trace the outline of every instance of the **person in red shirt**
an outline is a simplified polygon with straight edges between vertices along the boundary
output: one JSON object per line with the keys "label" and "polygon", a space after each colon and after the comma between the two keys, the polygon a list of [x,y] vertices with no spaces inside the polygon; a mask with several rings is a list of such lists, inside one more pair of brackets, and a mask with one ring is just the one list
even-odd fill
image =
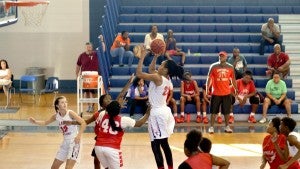
{"label": "person in red shirt", "polygon": [[208,130],[208,133],[213,134],[214,132],[214,126],[215,118],[216,114],[218,114],[220,106],[221,106],[221,113],[224,114],[225,118],[225,132],[228,133],[232,133],[232,130],[229,125],[229,117],[231,105],[231,90],[230,85],[232,84],[235,90],[236,89],[237,89],[236,85],[235,72],[233,66],[226,62],[228,54],[224,51],[220,51],[222,52],[219,52],[219,61],[214,63],[210,66],[206,83],[206,93],[209,94],[209,88],[212,87],[210,110],[211,116],[211,125]]}
{"label": "person in red shirt", "polygon": [[119,66],[122,67],[124,66],[123,61],[124,56],[127,56],[128,58],[128,65],[129,67],[132,65],[134,57],[134,55],[132,51],[130,51],[130,42],[129,33],[126,31],[122,31],[120,35],[117,35],[117,36],[114,41],[111,47],[110,52],[111,56],[114,57],[118,56],[119,58]]}
{"label": "person in red shirt", "polygon": [[95,122],[95,126],[94,130],[97,137],[95,145],[95,152],[100,162],[104,168],[115,169],[119,168],[123,166],[122,153],[120,149],[122,140],[124,133],[125,128],[130,127],[139,127],[143,125],[147,120],[150,114],[150,107],[147,111],[144,116],[140,119],[136,121],[129,117],[123,117],[119,115],[121,108],[121,106],[118,101],[111,101],[107,106],[105,111],[97,112],[93,115],[96,120]]}
{"label": "person in red shirt", "polygon": [[[265,168],[267,161],[270,166],[270,169],[278,169],[280,165],[284,164],[288,159],[289,153],[288,155],[288,151],[284,151],[287,147],[286,141],[286,137],[285,135],[280,133],[280,131],[281,119],[278,117],[274,117],[270,122],[267,128],[267,133],[270,135],[267,135],[264,139],[262,146],[263,151],[262,162],[260,168],[263,169]],[[298,160],[291,165],[288,169],[298,169],[299,165]]]}
{"label": "person in red shirt", "polygon": [[184,79],[185,80],[181,81],[181,88],[180,106],[181,116],[180,114],[180,119],[176,119],[176,116],[175,119],[176,121],[181,123],[185,121],[184,112],[186,103],[187,104],[195,104],[196,106],[197,115],[196,120],[197,123],[201,123],[202,119],[201,120],[200,107],[201,106],[200,99],[200,91],[197,82],[194,80],[193,80],[191,76],[192,76],[191,72],[188,71],[184,73]]}
{"label": "person in red shirt", "polygon": [[[251,105],[251,112],[249,116],[248,121],[250,123],[256,123],[255,114],[257,110],[259,103],[259,99],[260,98],[256,97],[256,90],[255,85],[252,79],[252,72],[248,70],[244,72],[243,77],[242,79],[238,79],[236,82],[237,86],[237,93],[233,93],[232,99],[234,104],[238,104],[241,108],[242,107],[245,105],[250,103]],[[233,104],[231,107],[231,111],[233,108]]]}
{"label": "person in red shirt", "polygon": [[[92,43],[88,42],[84,45],[86,46],[86,51],[80,54],[77,61],[76,69],[75,73],[77,78],[82,72],[89,71],[93,71],[98,72],[99,76],[101,73],[97,70],[99,70],[99,65],[98,56],[96,52],[96,51],[93,50],[93,46]],[[87,98],[94,98],[94,94],[95,94],[97,90],[93,89],[83,89],[84,96]],[[88,103],[88,105],[87,112],[91,112],[90,113],[94,111],[94,104],[90,103]],[[103,38],[102,35],[101,37]],[[104,44],[103,42],[102,45]]]}
{"label": "person in red shirt", "polygon": [[220,169],[228,169],[230,164],[230,162],[222,158],[213,155],[209,153],[202,152],[199,148],[199,146],[202,140],[202,135],[201,131],[194,129],[187,134],[186,139],[184,143],[184,152],[185,154],[188,158],[183,162],[179,165],[178,169],[212,169],[213,164],[214,165],[219,166]]}
{"label": "person in red shirt", "polygon": [[274,53],[270,54],[267,61],[268,70],[266,71],[266,75],[270,77],[272,77],[272,76],[274,72],[278,72],[281,73],[283,78],[285,79],[289,73],[290,71],[290,64],[291,62],[287,53],[281,52],[281,47],[279,44],[275,44],[274,47]]}

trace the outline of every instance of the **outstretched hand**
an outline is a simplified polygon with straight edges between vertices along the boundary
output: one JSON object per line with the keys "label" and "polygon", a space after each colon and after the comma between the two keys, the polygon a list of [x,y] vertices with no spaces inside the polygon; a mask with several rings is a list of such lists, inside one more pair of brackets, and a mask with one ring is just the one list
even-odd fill
{"label": "outstretched hand", "polygon": [[140,59],[145,57],[147,53],[147,51],[143,45],[144,44],[138,44],[140,45],[136,45],[133,50],[134,55],[138,58]]}

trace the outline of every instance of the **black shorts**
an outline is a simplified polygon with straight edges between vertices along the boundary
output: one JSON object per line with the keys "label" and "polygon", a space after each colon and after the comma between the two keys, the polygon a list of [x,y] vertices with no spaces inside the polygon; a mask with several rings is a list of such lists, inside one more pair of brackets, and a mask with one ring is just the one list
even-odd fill
{"label": "black shorts", "polygon": [[88,92],[92,92],[90,93],[94,94],[98,91],[95,89],[83,89],[83,93]]}
{"label": "black shorts", "polygon": [[228,95],[220,96],[212,95],[211,99],[210,112],[212,114],[217,114],[219,111],[220,105],[221,107],[221,113],[225,115],[230,114],[231,105],[232,95],[230,94]]}
{"label": "black shorts", "polygon": [[[288,98],[286,98],[282,100],[278,106],[277,104],[277,106],[281,108],[285,108],[284,103],[284,101]],[[276,105],[275,103],[272,99],[271,101],[271,105],[267,108],[271,108],[271,106]]]}
{"label": "black shorts", "polygon": [[96,157],[95,149],[93,148],[91,155],[91,156]]}

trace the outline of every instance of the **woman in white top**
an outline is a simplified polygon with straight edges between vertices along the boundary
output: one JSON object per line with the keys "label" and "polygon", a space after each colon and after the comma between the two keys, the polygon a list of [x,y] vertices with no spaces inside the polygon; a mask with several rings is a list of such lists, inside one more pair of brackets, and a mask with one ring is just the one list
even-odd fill
{"label": "woman in white top", "polygon": [[10,87],[12,82],[11,81],[12,74],[10,69],[9,68],[8,64],[6,60],[2,59],[1,61],[0,59],[0,67],[1,65],[0,74],[0,88],[4,87],[3,88],[4,92],[7,97],[8,91],[8,90]]}
{"label": "woman in white top", "polygon": [[168,138],[172,134],[175,125],[175,121],[172,114],[171,109],[167,105],[166,100],[169,92],[172,86],[172,82],[168,78],[177,77],[182,78],[184,72],[182,67],[176,64],[173,60],[169,60],[163,61],[157,71],[155,65],[159,54],[155,54],[151,63],[149,66],[149,73],[142,72],[143,62],[147,53],[145,48],[141,47],[140,56],[135,55],[139,58],[139,60],[136,72],[136,76],[145,80],[150,81],[149,88],[149,92],[148,96],[151,107],[150,115],[148,121],[148,130],[150,137],[152,150],[156,160],[157,168],[164,168],[164,164],[162,155],[161,148],[163,149],[168,166],[168,168],[173,168],[172,152],[168,143]]}
{"label": "woman in white top", "polygon": [[[86,127],[86,122],[75,112],[67,108],[67,100],[64,96],[60,96],[55,99],[54,103],[55,111],[56,111],[48,120],[42,121],[35,120],[33,117],[30,117],[29,120],[31,123],[43,126],[47,125],[57,120],[59,124],[59,128],[62,132],[64,137],[64,139],[56,156],[52,164],[51,169],[58,169],[66,160],[66,164],[65,168],[71,169],[74,167],[75,163],[79,161],[80,143],[82,134],[84,131]],[[78,129],[78,125],[67,125],[62,122],[67,121],[73,121],[71,120],[76,120],[80,125],[80,129]]]}

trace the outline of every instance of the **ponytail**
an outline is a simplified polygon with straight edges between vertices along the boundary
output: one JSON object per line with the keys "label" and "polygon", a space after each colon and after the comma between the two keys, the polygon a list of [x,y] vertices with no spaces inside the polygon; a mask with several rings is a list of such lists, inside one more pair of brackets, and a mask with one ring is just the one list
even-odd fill
{"label": "ponytail", "polygon": [[116,101],[112,101],[108,106],[107,104],[106,111],[108,112],[109,118],[109,124],[112,128],[113,131],[122,131],[123,129],[119,126],[117,127],[115,123],[114,118],[115,117],[118,115],[119,115],[121,107],[119,103]]}

